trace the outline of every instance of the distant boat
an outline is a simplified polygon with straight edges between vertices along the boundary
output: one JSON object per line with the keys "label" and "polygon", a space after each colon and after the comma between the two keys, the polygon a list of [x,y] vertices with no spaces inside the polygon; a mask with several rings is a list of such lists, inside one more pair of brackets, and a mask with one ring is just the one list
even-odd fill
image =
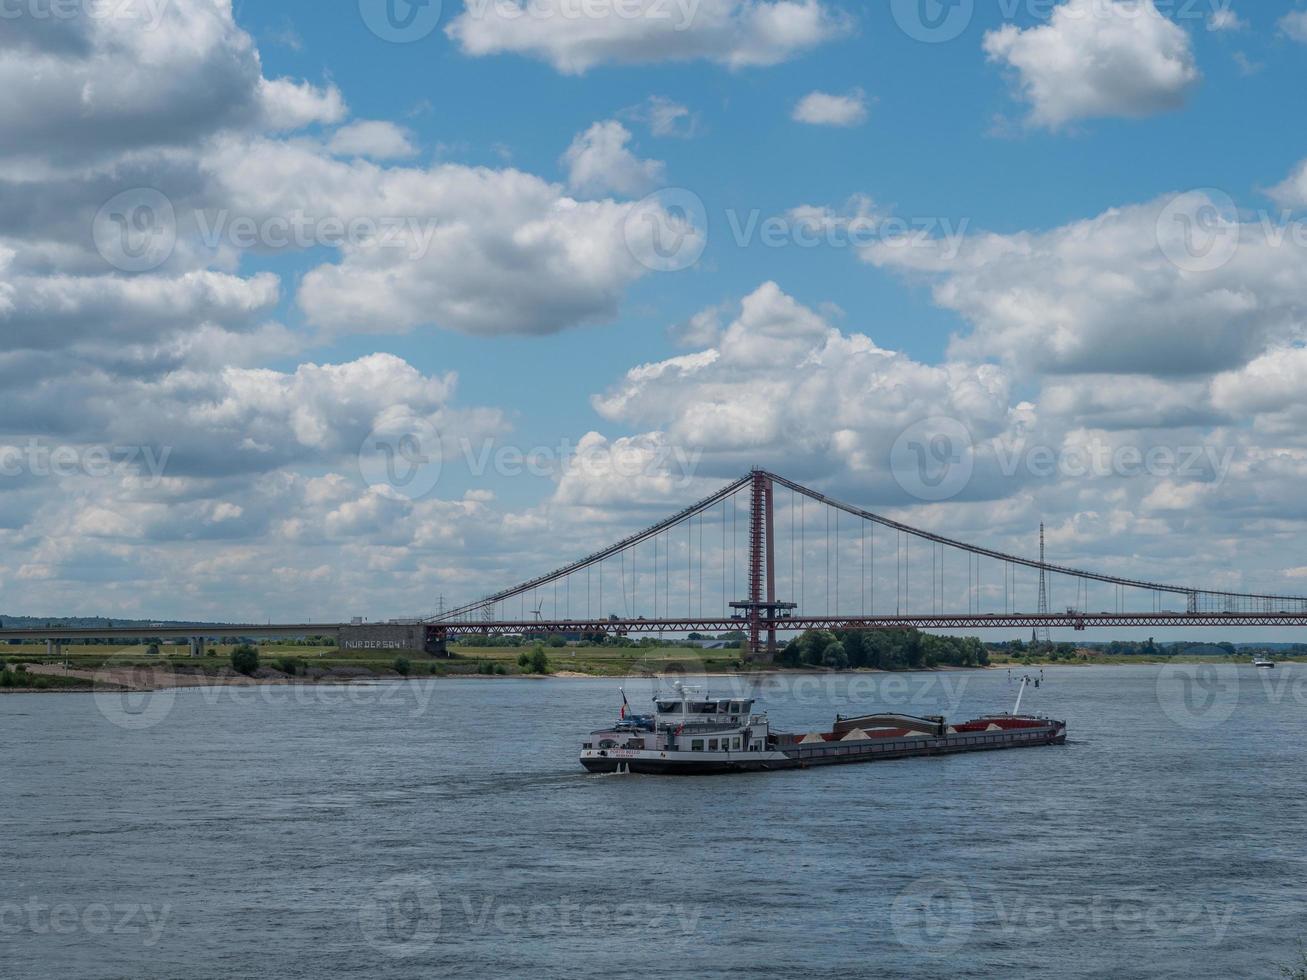
{"label": "distant boat", "polygon": [[1255,656],[1253,662],[1254,667],[1261,669],[1274,669],[1276,666],[1275,662],[1264,656]]}

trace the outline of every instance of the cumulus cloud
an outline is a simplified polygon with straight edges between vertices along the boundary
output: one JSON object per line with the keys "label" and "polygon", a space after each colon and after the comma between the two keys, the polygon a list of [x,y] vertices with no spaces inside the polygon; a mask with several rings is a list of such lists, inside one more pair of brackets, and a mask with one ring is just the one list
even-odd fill
{"label": "cumulus cloud", "polygon": [[1075,120],[1098,117],[1141,117],[1179,108],[1201,78],[1186,30],[1159,13],[1153,0],[1067,0],[1055,9],[1048,23],[1023,30],[1011,23],[986,34],[983,47],[990,59],[1014,71],[1019,96],[1030,105],[1030,122],[1055,129]]}
{"label": "cumulus cloud", "polygon": [[972,330],[954,339],[954,356],[981,359],[996,358],[1030,372],[1081,373],[1110,372],[1164,376],[1211,374],[1250,361],[1271,344],[1300,338],[1307,323],[1307,249],[1290,234],[1281,235],[1259,223],[1240,223],[1204,193],[1192,193],[1121,208],[1044,233],[970,236],[953,257],[950,245],[900,247],[878,243],[863,252],[869,262],[933,282],[935,303],[962,315]]}
{"label": "cumulus cloud", "polygon": [[375,120],[360,120],[338,129],[332,136],[328,144],[329,151],[335,155],[367,157],[375,160],[398,159],[414,156],[417,152],[410,132],[392,122]]}
{"label": "cumulus cloud", "polygon": [[25,15],[5,20],[7,41],[0,42],[0,128],[6,132],[0,155],[79,161],[134,147],[190,145],[198,138],[223,130],[268,125],[285,129],[340,118],[346,110],[339,91],[288,79],[265,79],[252,38],[234,23],[229,0],[176,0],[158,7],[159,22],[144,25],[140,20],[154,5],[131,5],[137,16],[59,18]]}
{"label": "cumulus cloud", "polygon": [[639,159],[628,147],[633,135],[621,123],[611,120],[596,123],[575,138],[562,158],[568,169],[568,183],[573,191],[589,196],[600,196],[611,193],[626,196],[641,196],[665,180],[665,166],[661,161]]}
{"label": "cumulus cloud", "polygon": [[340,262],[316,267],[303,276],[296,299],[312,323],[335,331],[402,332],[424,323],[483,335],[542,334],[613,318],[626,287],[649,271],[635,259],[628,245],[626,222],[632,205],[611,200],[579,201],[568,197],[558,186],[519,171],[444,165],[429,169],[383,169],[365,160],[333,161],[298,143],[234,144],[213,156],[211,176],[222,184],[233,209],[257,219],[303,211],[349,217],[363,215],[390,222],[396,238],[387,246],[378,240],[346,241],[340,247]]}
{"label": "cumulus cloud", "polygon": [[815,91],[804,97],[794,108],[792,118],[796,121],[812,125],[840,127],[846,128],[859,126],[866,121],[868,111],[866,95],[860,88],[849,93],[838,95]]}
{"label": "cumulus cloud", "polygon": [[512,53],[539,58],[565,74],[581,74],[601,64],[632,64],[703,59],[738,68],[779,64],[848,32],[850,25],[847,16],[817,0],[701,0],[697,3],[666,3],[661,0],[639,0],[634,4],[577,6],[564,0],[523,0],[486,4],[470,0],[446,31],[466,54],[477,56]]}
{"label": "cumulus cloud", "polygon": [[1270,191],[1271,197],[1282,206],[1289,208],[1297,208],[1307,206],[1307,160],[1303,160],[1283,182]]}
{"label": "cumulus cloud", "polygon": [[735,317],[711,348],[631,369],[620,382],[592,400],[598,413],[611,421],[661,431],[675,444],[701,450],[716,472],[735,473],[762,459],[786,459],[791,468],[809,472],[852,472],[874,477],[897,434],[912,423],[934,415],[953,415],[984,433],[1005,426],[1010,382],[1004,370],[996,366],[926,365],[880,347],[865,334],[846,334],[769,282],[743,300]]}
{"label": "cumulus cloud", "polygon": [[1307,10],[1296,10],[1286,14],[1279,20],[1279,28],[1284,35],[1292,40],[1302,43],[1307,43]]}
{"label": "cumulus cloud", "polygon": [[699,117],[686,106],[663,96],[652,96],[643,103],[625,110],[622,116],[636,121],[646,123],[654,136],[687,139],[697,134],[699,127]]}

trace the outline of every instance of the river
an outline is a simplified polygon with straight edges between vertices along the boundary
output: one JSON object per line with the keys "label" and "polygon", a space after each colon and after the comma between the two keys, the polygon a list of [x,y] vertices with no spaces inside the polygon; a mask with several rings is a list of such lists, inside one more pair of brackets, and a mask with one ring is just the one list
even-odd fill
{"label": "river", "polygon": [[[7,977],[577,977],[1276,977],[1306,937],[1307,667],[1049,667],[1023,707],[1069,721],[1070,744],[1058,747],[769,774],[689,779],[586,775],[575,762],[582,735],[612,719],[619,703],[616,680],[439,680],[361,688],[202,689],[137,696],[63,694],[0,696],[0,832],[0,975]],[[775,728],[827,727],[835,712],[888,709],[961,718],[1011,707],[1016,681],[1000,671],[768,678],[757,685]],[[627,683],[633,703],[650,696],[648,681]]]}

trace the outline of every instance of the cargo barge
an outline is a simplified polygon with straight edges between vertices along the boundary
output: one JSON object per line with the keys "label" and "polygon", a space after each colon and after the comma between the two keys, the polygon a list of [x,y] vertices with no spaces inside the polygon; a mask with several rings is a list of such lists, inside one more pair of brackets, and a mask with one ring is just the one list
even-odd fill
{"label": "cargo barge", "polygon": [[611,728],[595,731],[582,746],[579,763],[591,773],[637,773],[663,775],[700,775],[780,770],[995,750],[1061,745],[1067,740],[1066,723],[1039,716],[1019,714],[1021,695],[1013,712],[985,716],[954,725],[941,716],[923,717],[890,713],[837,718],[829,732],[800,734],[772,732],[766,713],[754,713],[754,699],[705,697],[696,689],[676,685],[673,695],[655,695],[652,715],[632,715],[624,695],[619,722]]}

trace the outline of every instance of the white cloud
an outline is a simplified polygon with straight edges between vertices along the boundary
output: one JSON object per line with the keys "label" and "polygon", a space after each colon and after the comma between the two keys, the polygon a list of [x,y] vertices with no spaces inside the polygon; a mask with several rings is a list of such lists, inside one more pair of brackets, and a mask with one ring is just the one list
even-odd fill
{"label": "white cloud", "polygon": [[818,0],[705,0],[669,3],[658,0],[641,0],[625,4],[577,6],[564,0],[510,0],[504,3],[469,1],[446,31],[470,56],[515,53],[540,58],[565,74],[581,74],[601,64],[632,64],[705,59],[736,68],[776,65],[848,32],[850,24],[846,16]]}
{"label": "white cloud", "polygon": [[1296,42],[1307,43],[1307,10],[1296,10],[1286,14],[1279,20],[1279,27],[1282,33]]}
{"label": "white cloud", "polygon": [[323,89],[308,83],[286,79],[264,80],[260,84],[260,95],[262,102],[262,125],[268,129],[280,131],[301,129],[316,124],[332,124],[340,122],[347,114],[347,107],[339,91],[333,87]]}
{"label": "white cloud", "polygon": [[877,472],[897,434],[915,421],[947,413],[986,433],[1006,425],[1009,381],[1004,370],[996,366],[926,365],[880,347],[862,333],[846,334],[769,282],[742,301],[735,319],[721,331],[714,347],[631,369],[620,382],[592,400],[597,411],[611,421],[660,431],[675,445],[702,451],[713,472],[743,472],[758,461],[783,461],[789,472],[859,473],[865,479],[884,480]]}
{"label": "white cloud", "polygon": [[388,121],[368,120],[354,122],[339,129],[332,135],[328,143],[328,150],[335,155],[366,157],[376,160],[397,159],[412,157],[418,152],[412,141],[412,134],[402,127]]}
{"label": "white cloud", "polygon": [[159,21],[145,26],[134,16],[58,18],[22,16],[5,20],[8,43],[0,40],[0,127],[5,133],[0,155],[86,162],[107,153],[150,146],[185,146],[206,135],[229,129],[263,126],[294,128],[318,121],[335,121],[345,113],[339,91],[287,79],[265,80],[253,41],[233,20],[230,3],[223,0],[176,0],[162,5],[129,5],[138,14],[158,6]]}
{"label": "white cloud", "polygon": [[687,139],[697,134],[699,127],[699,117],[684,105],[662,96],[652,96],[643,103],[625,111],[624,116],[647,124],[654,136]]}
{"label": "white cloud", "polygon": [[805,96],[794,108],[792,118],[796,121],[812,125],[843,127],[854,127],[866,122],[868,112],[866,94],[860,89],[856,89],[842,96],[817,91]]}
{"label": "white cloud", "polygon": [[637,198],[665,181],[665,166],[661,161],[639,159],[627,148],[633,136],[621,123],[611,120],[597,123],[575,138],[564,155],[563,162],[568,167],[568,183],[572,190],[587,196],[600,196],[611,193]]}
{"label": "white cloud", "polygon": [[[955,257],[943,241],[934,246],[877,244],[863,253],[868,262],[933,280],[935,303],[960,314],[973,329],[951,344],[955,357],[997,358],[1031,372],[1148,374],[1170,376],[1210,374],[1248,362],[1271,344],[1303,337],[1307,323],[1307,250],[1288,233],[1281,238],[1258,223],[1239,224],[1211,217],[1222,212],[1206,194],[1192,193],[1118,209],[1047,232],[968,237]],[[1205,262],[1229,254],[1229,261],[1213,269]]]}
{"label": "white cloud", "polygon": [[1307,206],[1307,160],[1303,160],[1283,182],[1270,191],[1271,197],[1283,207],[1292,208]]}
{"label": "white cloud", "polygon": [[1187,31],[1158,12],[1153,0],[1068,0],[1056,8],[1047,24],[1023,30],[1011,24],[985,34],[984,48],[990,59],[1015,71],[1020,97],[1031,105],[1030,122],[1055,129],[1077,119],[1100,117],[1141,117],[1179,108],[1200,78]]}
{"label": "white cloud", "polygon": [[1227,6],[1212,9],[1208,22],[1208,30],[1215,32],[1233,32],[1247,30],[1248,24],[1233,9]]}
{"label": "white cloud", "polygon": [[548,333],[614,318],[625,288],[648,271],[636,261],[627,244],[625,222],[632,205],[611,200],[578,201],[566,196],[560,187],[519,171],[444,165],[429,169],[383,169],[365,160],[331,160],[302,145],[263,142],[231,144],[209,161],[234,211],[259,218],[303,211],[348,217],[362,215],[400,220],[398,247],[377,247],[368,242],[349,242],[340,249],[340,261],[312,269],[302,277],[296,299],[312,323],[334,331],[403,332],[424,323],[484,335]]}

